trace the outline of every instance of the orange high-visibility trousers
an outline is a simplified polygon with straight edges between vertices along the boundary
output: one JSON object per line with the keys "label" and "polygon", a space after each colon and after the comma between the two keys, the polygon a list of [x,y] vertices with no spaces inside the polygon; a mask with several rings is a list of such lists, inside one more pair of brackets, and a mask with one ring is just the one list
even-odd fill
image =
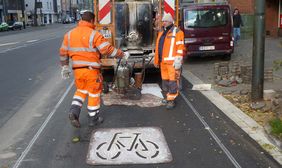
{"label": "orange high-visibility trousers", "polygon": [[169,64],[161,62],[160,67],[161,70],[162,86],[163,91],[167,92],[166,99],[170,101],[175,99],[178,95],[178,87],[177,83],[176,74],[175,70],[172,64]]}
{"label": "orange high-visibility trousers", "polygon": [[88,96],[88,103],[87,107],[89,116],[95,116],[98,112],[99,114],[100,104],[101,102],[100,97],[102,90],[102,83],[103,79],[99,69],[95,69],[91,70],[87,68],[79,68],[81,69],[76,69],[74,70],[75,84],[77,89],[74,95],[72,105],[77,105],[81,108],[83,103],[87,96]]}

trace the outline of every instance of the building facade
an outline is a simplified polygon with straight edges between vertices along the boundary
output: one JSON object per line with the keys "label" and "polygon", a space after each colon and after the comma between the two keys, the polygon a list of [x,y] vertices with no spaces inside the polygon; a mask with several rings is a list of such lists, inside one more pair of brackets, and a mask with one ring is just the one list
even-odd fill
{"label": "building facade", "polygon": [[76,20],[80,19],[79,18],[79,14],[81,10],[93,10],[93,0],[61,0],[61,9],[63,17],[65,16],[69,16],[74,18]]}
{"label": "building facade", "polygon": [[23,0],[0,0],[0,21],[3,22],[9,22],[20,21],[24,21],[24,2]]}
{"label": "building facade", "polygon": [[[32,25],[33,24],[33,20],[35,13],[36,13],[38,19],[38,23],[41,24],[50,24],[58,21],[61,17],[61,0],[0,0],[0,23],[3,22],[26,21],[24,22],[28,25]],[[36,1],[41,4],[40,5],[40,9],[39,7],[35,12],[35,2]]]}
{"label": "building facade", "polygon": [[33,23],[33,19],[35,14],[37,15],[37,21],[39,25],[46,24],[50,24],[56,22],[58,18],[58,9],[56,5],[54,4],[57,4],[57,0],[56,1],[52,0],[37,0],[37,3],[40,4],[37,9],[37,11],[35,11],[35,0],[25,0],[25,10],[27,17],[27,23],[31,24]]}

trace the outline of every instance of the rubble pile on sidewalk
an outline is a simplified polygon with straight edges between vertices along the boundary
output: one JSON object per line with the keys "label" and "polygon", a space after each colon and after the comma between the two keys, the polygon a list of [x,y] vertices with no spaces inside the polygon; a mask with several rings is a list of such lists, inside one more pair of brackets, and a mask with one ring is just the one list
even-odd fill
{"label": "rubble pile on sidewalk", "polygon": [[238,92],[234,92],[230,94],[223,94],[223,96],[227,99],[233,104],[240,109],[245,113],[255,120],[256,122],[263,126],[267,125],[268,121],[275,118],[278,115],[271,110],[275,107],[272,105],[272,101],[268,101],[256,102],[252,103],[250,97],[250,91],[244,90],[244,89]]}
{"label": "rubble pile on sidewalk", "polygon": [[[220,86],[226,87],[235,86],[238,84],[242,84],[242,83],[246,84],[250,84],[251,83],[252,73],[252,66],[247,64],[246,65],[240,64],[236,61],[231,63],[227,62],[223,62],[215,63],[214,66],[214,75],[215,83]],[[265,81],[273,81],[273,70],[271,69],[265,69],[264,73],[264,77]]]}
{"label": "rubble pile on sidewalk", "polygon": [[[251,65],[245,64],[240,63],[236,61],[232,62],[233,63],[227,62],[220,62],[214,64],[214,74],[215,84],[220,87],[221,93],[235,105],[243,111],[253,118],[259,123],[263,125],[270,119],[276,117],[282,119],[282,92],[271,90],[264,90],[264,101],[260,102],[252,103],[250,99],[250,87],[252,75],[252,69]],[[264,80],[269,82],[273,81],[273,69],[265,69],[264,74]],[[227,88],[231,88],[234,87],[235,89],[231,90]],[[240,85],[242,87],[236,87]]]}
{"label": "rubble pile on sidewalk", "polygon": [[[220,62],[214,64],[214,76],[215,84],[214,88],[218,91],[227,99],[242,111],[252,118],[259,124],[264,127],[269,137],[277,142],[282,150],[282,141],[276,138],[277,136],[272,135],[270,126],[269,122],[274,120],[278,118],[282,120],[282,90],[264,90],[264,100],[259,102],[251,102],[251,92],[252,70],[252,66],[244,63],[234,62]],[[265,69],[264,74],[264,81],[270,82],[272,83],[274,81],[272,69]]]}

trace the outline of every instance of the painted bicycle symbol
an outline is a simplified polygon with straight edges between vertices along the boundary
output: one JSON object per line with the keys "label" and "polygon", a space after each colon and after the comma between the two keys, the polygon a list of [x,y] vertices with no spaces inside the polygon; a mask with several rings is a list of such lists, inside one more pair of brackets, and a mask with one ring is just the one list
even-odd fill
{"label": "painted bicycle symbol", "polygon": [[141,133],[135,133],[134,132],[132,136],[121,136],[124,134],[120,132],[119,133],[115,133],[113,137],[110,142],[103,142],[97,146],[96,151],[96,155],[100,158],[104,160],[111,160],[118,158],[124,150],[121,149],[124,149],[129,152],[135,152],[136,155],[141,158],[146,159],[152,159],[158,156],[159,152],[159,146],[155,143],[151,141],[141,139],[140,136]]}

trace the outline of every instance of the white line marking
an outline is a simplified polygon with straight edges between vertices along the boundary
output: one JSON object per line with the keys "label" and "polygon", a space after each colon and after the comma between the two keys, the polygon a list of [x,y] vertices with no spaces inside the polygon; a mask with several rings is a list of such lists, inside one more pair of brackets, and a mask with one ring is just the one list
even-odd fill
{"label": "white line marking", "polygon": [[9,43],[6,43],[0,44],[0,48],[2,46],[13,45],[18,43],[20,42],[13,42]]}
{"label": "white line marking", "polygon": [[229,151],[224,145],[221,141],[213,131],[211,128],[202,117],[199,113],[194,107],[192,104],[185,96],[181,91],[180,94],[183,98],[189,107],[191,108],[194,113],[204,126],[205,128],[209,128],[207,129],[206,129],[210,134],[219,146],[222,149],[229,159],[233,164],[236,168],[241,168],[240,164],[239,164]]}
{"label": "white line marking", "polygon": [[38,41],[38,39],[34,40],[25,41],[28,43],[30,43]]}
{"label": "white line marking", "polygon": [[0,54],[6,53],[6,52],[18,49],[25,47],[27,47],[31,45],[43,42],[50,40],[52,40],[60,37],[53,37],[51,38],[42,40],[34,42],[35,43],[24,44],[21,46],[19,46],[11,48],[5,49],[1,51],[0,50]]}
{"label": "white line marking", "polygon": [[59,102],[58,102],[53,110],[48,116],[37,132],[29,143],[28,145],[21,155],[18,159],[13,167],[14,168],[18,168],[18,167],[21,163],[32,147],[35,142],[38,138],[39,136],[42,132],[52,117],[57,110],[60,105],[70,90],[74,84],[74,81],[72,81],[72,82],[69,87],[68,87],[66,91],[60,99]]}

